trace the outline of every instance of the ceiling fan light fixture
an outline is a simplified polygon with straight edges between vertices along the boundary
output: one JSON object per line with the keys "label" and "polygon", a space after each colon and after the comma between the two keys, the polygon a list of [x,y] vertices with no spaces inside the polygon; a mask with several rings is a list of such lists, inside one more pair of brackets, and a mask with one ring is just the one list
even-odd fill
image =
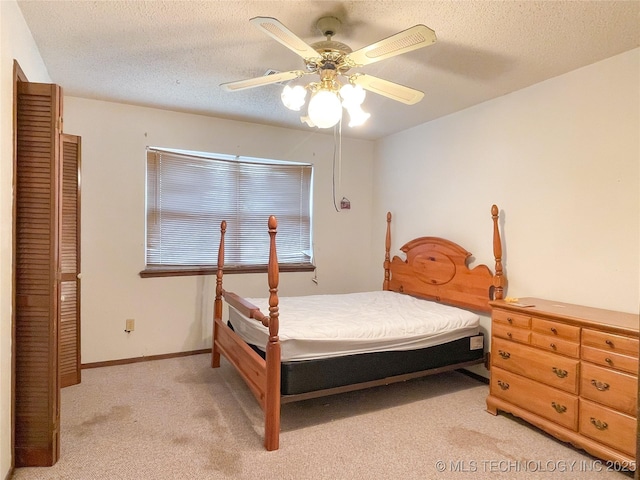
{"label": "ceiling fan light fixture", "polygon": [[321,88],[312,95],[308,105],[308,116],[312,123],[319,128],[328,128],[332,127],[338,123],[342,116],[342,105],[337,93],[333,91]]}
{"label": "ceiling fan light fixture", "polygon": [[295,111],[299,111],[304,104],[306,99],[306,95],[307,91],[304,87],[300,85],[296,85],[292,87],[289,85],[285,85],[281,94],[281,99],[285,107],[291,110]]}
{"label": "ceiling fan light fixture", "polygon": [[342,105],[348,111],[350,119],[349,127],[354,127],[362,125],[371,115],[368,113],[362,110],[361,106],[364,101],[366,94],[365,90],[359,85],[346,84],[340,88],[340,95],[343,100]]}
{"label": "ceiling fan light fixture", "polygon": [[[306,91],[310,89],[311,93],[306,116],[299,117],[301,121],[312,127],[329,128],[337,124],[342,118],[342,108],[348,111],[350,118],[349,126],[357,126],[365,122],[371,115],[361,109],[366,90],[411,106],[423,99],[424,93],[418,90],[364,73],[346,74],[350,69],[361,67],[433,44],[436,40],[435,32],[421,23],[354,51],[348,45],[331,39],[340,28],[341,22],[337,17],[328,16],[318,19],[317,27],[327,40],[308,44],[276,19],[271,17],[254,17],[249,22],[302,58],[306,69],[270,73],[266,76],[220,84],[225,90],[236,91],[294,80],[308,74],[318,74],[321,82],[313,82],[303,86],[285,86],[281,94],[282,103],[291,110],[299,111],[305,103]],[[347,77],[349,84],[342,86],[338,80],[340,76]]]}
{"label": "ceiling fan light fixture", "polygon": [[349,127],[354,127],[359,126],[363,124],[370,118],[371,114],[363,111],[360,105],[352,105],[348,107],[345,106],[349,114],[350,119],[349,123]]}
{"label": "ceiling fan light fixture", "polygon": [[343,105],[347,108],[351,105],[361,105],[364,101],[366,94],[365,90],[359,85],[346,84],[340,88],[340,95],[343,100]]}

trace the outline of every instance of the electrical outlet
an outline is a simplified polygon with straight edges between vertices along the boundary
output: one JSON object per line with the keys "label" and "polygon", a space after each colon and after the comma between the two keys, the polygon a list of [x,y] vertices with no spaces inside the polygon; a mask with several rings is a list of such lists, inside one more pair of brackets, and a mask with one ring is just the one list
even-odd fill
{"label": "electrical outlet", "polygon": [[135,327],[135,320],[133,319],[127,319],[126,322],[125,332],[129,333],[130,332],[134,331]]}

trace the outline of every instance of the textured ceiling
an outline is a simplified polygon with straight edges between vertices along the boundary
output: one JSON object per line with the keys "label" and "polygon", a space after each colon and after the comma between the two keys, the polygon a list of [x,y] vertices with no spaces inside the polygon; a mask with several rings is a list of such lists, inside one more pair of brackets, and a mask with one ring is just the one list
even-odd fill
{"label": "textured ceiling", "polygon": [[325,39],[314,26],[318,18],[333,14],[343,22],[342,30],[332,38],[347,44],[355,50],[421,22],[436,31],[437,43],[357,70],[424,91],[425,98],[412,107],[369,92],[362,108],[373,115],[364,126],[351,129],[345,125],[343,135],[371,140],[400,131],[640,46],[640,1],[630,1],[348,1],[25,1],[18,2],[54,83],[61,85],[67,95],[133,104],[300,129],[310,129],[299,121],[299,114],[286,109],[279,100],[281,86],[271,85],[235,92],[224,92],[218,84],[262,75],[268,70],[286,71],[305,68],[301,58],[247,22],[252,16],[273,16],[308,43]]}

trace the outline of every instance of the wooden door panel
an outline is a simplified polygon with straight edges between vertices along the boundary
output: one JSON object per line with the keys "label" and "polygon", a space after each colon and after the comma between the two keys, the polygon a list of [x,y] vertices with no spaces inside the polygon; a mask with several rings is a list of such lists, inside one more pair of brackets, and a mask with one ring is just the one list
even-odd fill
{"label": "wooden door panel", "polygon": [[77,281],[61,282],[61,300],[60,329],[60,378],[61,388],[79,383],[80,381],[80,365],[78,360],[80,356],[79,345],[79,318],[77,312]]}
{"label": "wooden door panel", "polygon": [[62,196],[60,246],[61,314],[60,349],[60,380],[62,388],[81,383],[80,330],[80,197],[80,137],[66,134],[62,134],[61,138],[62,146]]}
{"label": "wooden door panel", "polygon": [[15,466],[52,466],[59,458],[59,389],[58,368],[59,292],[58,288],[60,195],[60,148],[58,128],[62,112],[61,103],[62,96],[60,86],[19,82],[16,109],[17,131],[15,210],[15,325],[16,351],[15,364]]}

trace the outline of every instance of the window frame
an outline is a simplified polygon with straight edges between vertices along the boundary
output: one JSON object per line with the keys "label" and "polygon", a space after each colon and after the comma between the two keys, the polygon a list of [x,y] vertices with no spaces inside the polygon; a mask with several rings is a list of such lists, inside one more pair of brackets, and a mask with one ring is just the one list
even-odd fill
{"label": "window frame", "polygon": [[[243,172],[243,166],[250,170],[274,167],[274,174],[286,172],[290,166],[300,177],[300,197],[295,198],[301,205],[300,212],[293,214],[293,218],[302,218],[301,222],[305,227],[302,238],[296,238],[295,243],[308,238],[308,249],[298,251],[294,248],[294,260],[286,262],[280,261],[279,266],[281,272],[311,271],[315,270],[313,251],[312,205],[313,191],[313,164],[306,162],[297,162],[247,157],[155,147],[147,147],[145,165],[145,240],[144,245],[145,267],[139,274],[141,278],[153,277],[211,275],[217,273],[217,262],[218,242],[210,249],[215,252],[216,263],[180,264],[149,263],[149,250],[162,244],[162,240],[158,240],[158,234],[150,231],[150,217],[162,216],[162,206],[150,214],[150,210],[161,195],[160,186],[162,182],[160,168],[156,165],[150,175],[150,161],[160,162],[163,154],[175,161],[186,161],[217,162],[220,166],[224,161],[227,169]],[[229,249],[245,244],[246,236],[240,241],[238,232],[230,237],[229,226],[231,221],[241,230],[243,224],[238,218],[251,224],[252,214],[243,214],[239,212],[238,190],[242,190],[241,177],[247,173],[236,173],[223,180],[234,188],[234,197],[222,208],[211,214],[221,219],[215,226],[218,241],[220,234],[220,222],[225,219],[228,225],[225,237],[225,258],[224,273],[258,273],[267,272],[267,260],[263,263],[229,264]],[[260,237],[259,242],[268,239],[267,228],[268,215],[264,215],[264,239]],[[278,218],[278,213],[275,200],[273,205],[267,208]],[[253,192],[243,191],[244,198],[253,198]],[[235,258],[238,263],[242,261],[242,253],[236,252]],[[229,209],[233,210],[233,215],[226,215],[221,211]],[[270,199],[268,191],[263,193],[263,199]],[[162,222],[161,218],[154,224],[158,229]],[[249,236],[255,241],[259,232]],[[266,178],[270,174],[259,177],[254,173],[255,178]],[[276,240],[282,235],[279,224],[279,235]],[[209,175],[220,175],[219,171]],[[156,199],[150,199],[150,195],[155,195]],[[253,214],[254,230],[256,218]],[[309,190],[304,192],[303,186]],[[202,228],[196,220],[196,225]]]}

